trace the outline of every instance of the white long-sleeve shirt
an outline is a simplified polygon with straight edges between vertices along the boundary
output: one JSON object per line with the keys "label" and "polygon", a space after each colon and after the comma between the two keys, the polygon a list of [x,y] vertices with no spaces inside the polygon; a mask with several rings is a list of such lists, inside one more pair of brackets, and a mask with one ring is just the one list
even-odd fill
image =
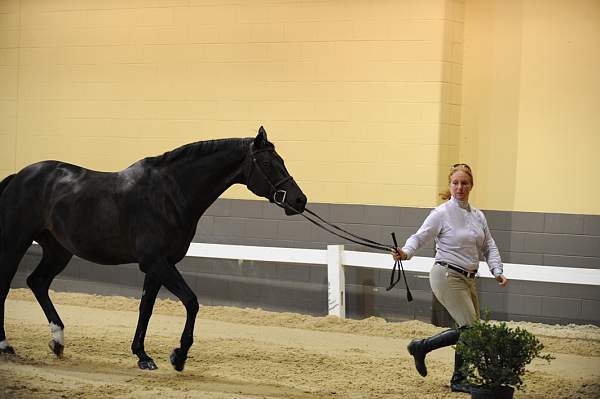
{"label": "white long-sleeve shirt", "polygon": [[492,274],[497,276],[503,273],[503,266],[499,252],[494,240],[491,235],[483,212],[461,201],[452,198],[443,204],[432,210],[416,233],[409,237],[402,249],[409,259],[429,240],[434,239],[436,244],[436,261],[442,261],[459,267],[470,272],[477,272],[480,260],[485,260]]}

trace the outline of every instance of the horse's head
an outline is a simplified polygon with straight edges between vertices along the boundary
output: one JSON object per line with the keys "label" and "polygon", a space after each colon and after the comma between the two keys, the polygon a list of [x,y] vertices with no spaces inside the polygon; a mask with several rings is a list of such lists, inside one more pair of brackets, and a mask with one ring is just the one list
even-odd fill
{"label": "horse's head", "polygon": [[259,196],[267,198],[270,202],[275,203],[284,208],[287,215],[297,214],[303,212],[307,201],[306,197],[287,170],[283,160],[275,150],[274,145],[267,140],[267,134],[261,125],[257,136],[250,145],[248,157],[248,165],[246,175],[246,184],[250,191]]}

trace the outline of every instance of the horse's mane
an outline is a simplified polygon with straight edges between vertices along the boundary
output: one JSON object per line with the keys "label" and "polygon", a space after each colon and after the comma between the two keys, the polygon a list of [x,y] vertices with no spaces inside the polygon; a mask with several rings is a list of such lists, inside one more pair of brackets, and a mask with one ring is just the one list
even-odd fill
{"label": "horse's mane", "polygon": [[228,139],[220,139],[200,141],[184,145],[158,156],[144,158],[144,161],[155,166],[170,164],[179,160],[191,157],[200,157],[220,151],[224,148],[226,148],[235,152],[245,150],[249,145],[253,138],[230,138]]}

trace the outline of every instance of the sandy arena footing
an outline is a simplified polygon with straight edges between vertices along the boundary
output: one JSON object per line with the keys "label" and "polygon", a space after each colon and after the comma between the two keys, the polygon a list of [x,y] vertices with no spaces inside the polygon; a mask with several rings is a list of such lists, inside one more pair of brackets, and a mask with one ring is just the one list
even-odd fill
{"label": "sandy arena footing", "polygon": [[[129,348],[137,320],[138,300],[129,298],[52,292],[51,296],[65,324],[65,350],[63,358],[56,358],[46,346],[51,337],[47,321],[29,290],[19,289],[10,292],[6,305],[6,330],[9,341],[17,352],[17,356],[0,356],[0,398],[232,398],[469,398],[464,394],[449,392],[449,378],[452,370],[453,352],[449,347],[428,354],[429,375],[424,379],[418,375],[405,348],[410,338],[430,335],[442,329],[417,321],[390,323],[376,317],[360,321],[224,307],[202,307],[196,324],[195,342],[183,373],[175,372],[168,361],[169,354],[178,344],[185,318],[182,304],[167,300],[158,300],[150,323],[146,341],[146,350],[160,368],[155,371],[140,371]],[[600,398],[600,328],[593,326],[552,326],[530,323],[514,323],[536,334],[555,358],[551,364],[536,360],[530,366],[524,391],[516,391],[515,398]]]}

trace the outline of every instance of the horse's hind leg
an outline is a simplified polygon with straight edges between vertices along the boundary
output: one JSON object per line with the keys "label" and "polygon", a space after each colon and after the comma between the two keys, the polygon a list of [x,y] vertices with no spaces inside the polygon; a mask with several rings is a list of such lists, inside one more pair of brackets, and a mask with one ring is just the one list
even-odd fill
{"label": "horse's hind leg", "polygon": [[6,338],[4,325],[5,305],[5,301],[9,291],[12,280],[17,270],[18,266],[28,247],[31,245],[32,241],[25,243],[18,244],[12,241],[8,243],[5,235],[0,242],[0,353],[9,354],[15,354],[14,350],[9,344]]}
{"label": "horse's hind leg", "polygon": [[11,282],[17,270],[18,262],[10,262],[10,267],[6,257],[0,252],[0,330],[0,353],[9,354],[15,354],[14,349],[9,344],[7,340],[4,325],[5,301],[9,291]]}
{"label": "horse's hind leg", "polygon": [[154,370],[158,368],[153,359],[146,354],[144,347],[144,342],[147,329],[150,318],[151,317],[156,298],[161,286],[161,282],[154,278],[150,274],[146,274],[144,282],[142,297],[140,301],[138,322],[131,348],[133,353],[139,357],[138,365],[140,369]]}
{"label": "horse's hind leg", "polygon": [[54,352],[56,356],[61,356],[64,349],[64,325],[59,316],[48,294],[49,287],[54,278],[64,269],[73,255],[61,245],[51,236],[49,232],[44,231],[37,239],[43,249],[43,255],[40,263],[27,279],[27,284],[33,292],[38,302],[46,315],[53,337],[49,344],[50,349]]}

